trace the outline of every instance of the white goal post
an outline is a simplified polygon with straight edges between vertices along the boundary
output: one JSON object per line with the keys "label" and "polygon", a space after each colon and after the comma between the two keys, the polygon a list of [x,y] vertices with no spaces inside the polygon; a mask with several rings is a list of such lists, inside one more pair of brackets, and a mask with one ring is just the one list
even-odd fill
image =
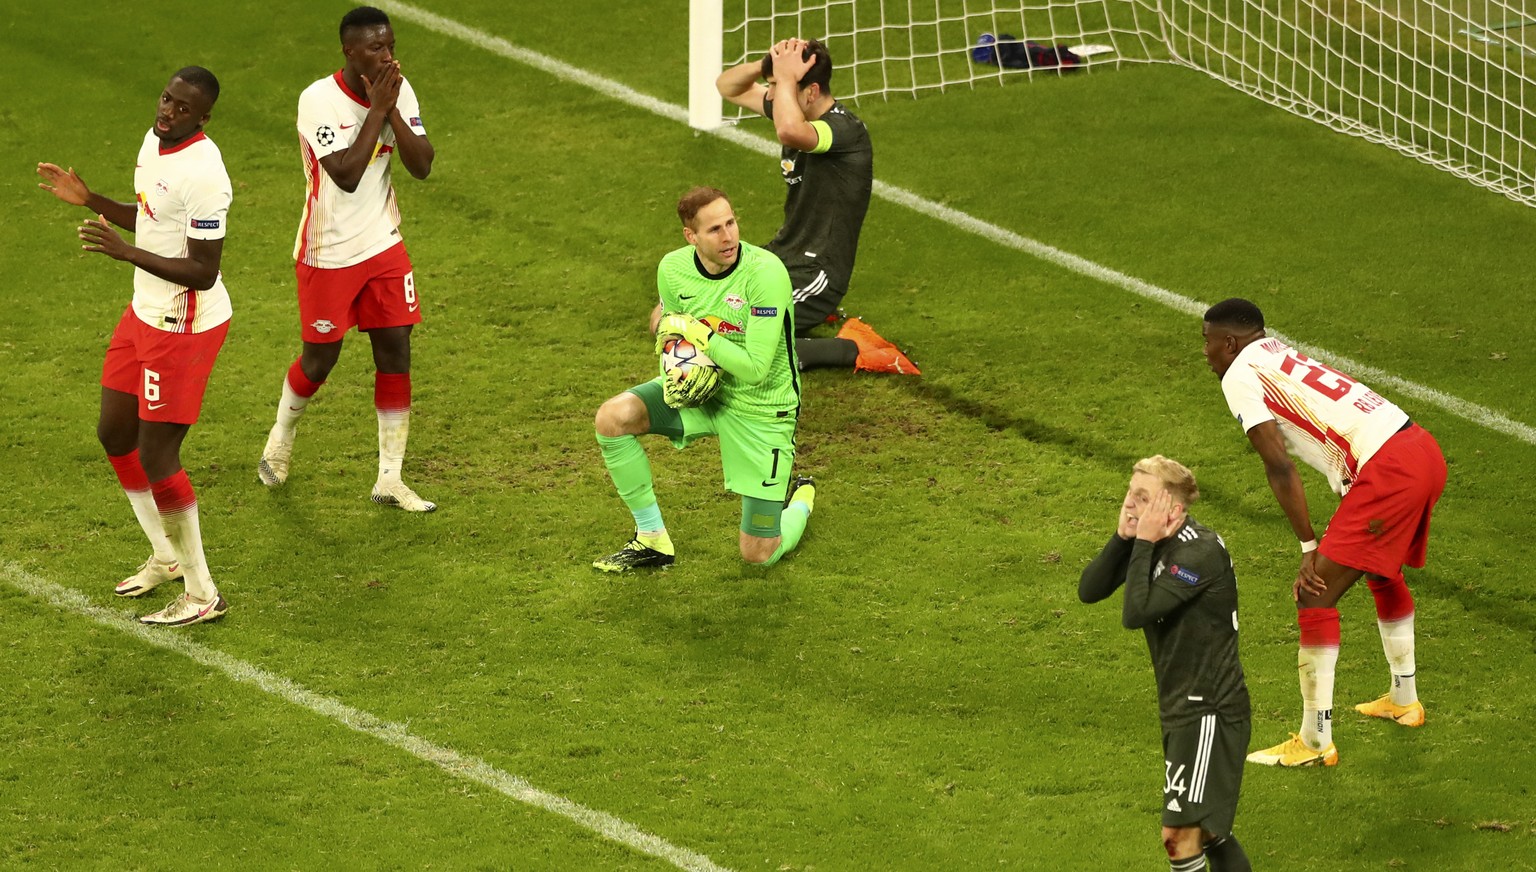
{"label": "white goal post", "polygon": [[722,68],[762,55],[774,41],[790,36],[817,37],[827,43],[837,65],[834,93],[846,100],[886,99],[1063,74],[1067,67],[1005,69],[972,52],[983,33],[1047,46],[1089,44],[1102,48],[1077,69],[1090,71],[1141,63],[1170,63],[1190,67],[1257,98],[1341,132],[1377,142],[1521,202],[1536,206],[1536,117],[1526,96],[1536,97],[1536,19],[1510,0],[1013,0],[690,0],[690,124],[706,130],[728,121],[712,82]]}
{"label": "white goal post", "polygon": [[689,125],[695,129],[710,130],[720,126],[723,119],[722,102],[715,86],[715,80],[724,68],[723,55],[723,0],[690,0],[689,68]]}

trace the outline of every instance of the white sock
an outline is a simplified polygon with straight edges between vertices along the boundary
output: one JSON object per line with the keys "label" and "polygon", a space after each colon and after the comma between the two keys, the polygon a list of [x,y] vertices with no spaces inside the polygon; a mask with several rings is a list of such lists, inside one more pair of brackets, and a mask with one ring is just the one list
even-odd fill
{"label": "white sock", "polygon": [[400,481],[402,467],[408,441],[410,409],[403,410],[377,410],[379,430],[379,483],[391,483]]}
{"label": "white sock", "polygon": [[176,551],[167,535],[151,490],[133,491],[125,491],[136,517],[152,545],[154,556],[162,564],[171,564],[177,561]]}
{"label": "white sock", "polygon": [[1391,700],[1394,705],[1405,706],[1417,701],[1416,682],[1414,615],[1410,614],[1404,618],[1389,622],[1377,620],[1384,652],[1392,675]]}
{"label": "white sock", "polygon": [[194,599],[204,602],[211,600],[218,594],[205,561],[197,504],[194,500],[190,506],[171,514],[160,514],[161,522],[179,560],[187,591]]}
{"label": "white sock", "polygon": [[275,428],[279,430],[286,439],[292,439],[298,422],[311,398],[298,395],[290,385],[285,377],[283,383],[283,389],[277,413]]}
{"label": "white sock", "polygon": [[1299,648],[1298,665],[1301,693],[1303,701],[1303,717],[1299,735],[1307,746],[1315,750],[1324,749],[1332,743],[1331,733],[1334,680],[1338,651],[1336,647],[1312,647],[1304,646]]}

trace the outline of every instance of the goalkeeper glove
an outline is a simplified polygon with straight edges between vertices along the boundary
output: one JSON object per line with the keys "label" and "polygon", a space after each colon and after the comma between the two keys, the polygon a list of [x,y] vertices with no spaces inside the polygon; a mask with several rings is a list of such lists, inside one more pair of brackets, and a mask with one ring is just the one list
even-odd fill
{"label": "goalkeeper glove", "polygon": [[663,383],[664,401],[669,407],[676,409],[695,407],[707,402],[717,391],[721,383],[721,371],[713,366],[696,365],[668,373]]}
{"label": "goalkeeper glove", "polygon": [[707,324],[685,313],[672,313],[664,316],[659,322],[656,333],[656,353],[661,354],[666,337],[681,336],[701,352],[707,352],[709,342],[715,335],[713,329]]}

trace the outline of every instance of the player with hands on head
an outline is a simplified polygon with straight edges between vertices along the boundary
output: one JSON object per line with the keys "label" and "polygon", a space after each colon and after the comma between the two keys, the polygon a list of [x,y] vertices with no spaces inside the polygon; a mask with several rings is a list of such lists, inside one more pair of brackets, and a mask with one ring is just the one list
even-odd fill
{"label": "player with hands on head", "polygon": [[[1248,756],[1252,763],[1283,766],[1336,765],[1339,755],[1332,738],[1333,685],[1340,641],[1339,598],[1364,575],[1375,600],[1380,636],[1392,678],[1388,694],[1355,707],[1358,712],[1413,727],[1425,723],[1424,707],[1417,697],[1413,598],[1405,582],[1403,566],[1425,566],[1431,513],[1446,484],[1447,466],[1436,440],[1399,408],[1357,380],[1303,354],[1280,339],[1267,336],[1262,311],[1248,299],[1232,298],[1212,306],[1203,316],[1204,353],[1221,386],[1229,408],[1263,462],[1268,483],[1300,544],[1300,564],[1293,586],[1300,630],[1298,662],[1303,710],[1301,730],[1286,741]],[[1322,473],[1341,500],[1319,544],[1305,493],[1292,453]]]}
{"label": "player with hands on head", "polygon": [[658,267],[658,349],[669,336],[683,337],[718,365],[718,387],[701,403],[701,385],[672,386],[664,374],[604,401],[594,417],[597,442],[618,493],[634,517],[636,535],[620,550],[593,562],[594,569],[618,573],[644,567],[664,567],[675,563],[675,551],[655,496],[651,468],[638,436],[659,433],[681,448],[706,435],[718,437],[726,488],[743,499],[739,546],[742,558],[752,564],[773,564],[798,545],[814,505],[815,489],[810,480],[791,478],[800,396],[792,336],[794,317],[789,278],[783,264],[771,252],[742,242],[734,210],[725,193],[703,186],[686,192],[676,207],[687,245],[664,256]]}
{"label": "player with hands on head", "polygon": [[413,268],[399,231],[400,217],[389,168],[395,155],[414,179],[427,179],[436,154],[426,134],[417,97],[395,56],[395,36],[388,15],[373,7],[354,8],[341,19],[340,36],[345,62],[342,69],[311,84],[299,97],[297,125],[306,180],[306,200],[294,250],[303,350],[287,371],[275,420],[257,467],[260,480],[271,488],[287,482],[298,422],[339,359],[344,336],[353,325],[369,336],[375,368],[375,404],[378,421],[379,469],[371,500],[418,513],[436,509],[402,481],[401,472],[409,435],[411,403],[411,332],[422,319]]}
{"label": "player with hands on head", "polygon": [[[209,377],[227,334],[232,307],[219,270],[233,191],[220,151],[203,132],[220,91],[217,78],[204,67],[190,66],[175,72],[159,97],[153,126],[145,135],[136,158],[134,203],[119,202],[92,191],[75,171],[50,163],[39,163],[40,187],[64,202],[95,213],[76,230],[84,250],[134,265],[134,298],[120,318],[105,354],[97,434],[154,552],[135,574],[116,584],[115,594],[134,598],[181,577],[186,589],[161,610],[140,618],[144,624],[184,626],[218,619],[229,609],[206,565],[196,496],[180,458],[180,447],[200,413]],[[111,225],[134,232],[135,244],[128,243]]]}
{"label": "player with hands on head", "polygon": [[1085,603],[1101,602],[1123,586],[1122,626],[1144,631],[1158,688],[1165,766],[1162,821],[1162,838],[1172,872],[1194,872],[1208,867],[1215,872],[1248,872],[1252,865],[1232,833],[1251,724],[1250,701],[1239,657],[1237,581],[1230,557],[1219,535],[1190,517],[1186,509],[1200,497],[1197,483],[1190,469],[1159,454],[1136,462],[1120,511],[1115,534],[1081,574],[1078,597]]}
{"label": "player with hands on head", "polygon": [[781,148],[780,168],[786,187],[783,225],[765,248],[782,258],[794,286],[796,350],[800,368],[845,367],[872,372],[920,374],[907,357],[858,318],[847,319],[836,338],[811,338],[810,332],[833,317],[849,287],[861,231],[873,187],[873,149],[865,124],[830,93],[833,62],[827,49],[820,41],[794,38],[776,42],[763,58],[728,68],[717,79],[717,91],[729,102],[772,120]]}

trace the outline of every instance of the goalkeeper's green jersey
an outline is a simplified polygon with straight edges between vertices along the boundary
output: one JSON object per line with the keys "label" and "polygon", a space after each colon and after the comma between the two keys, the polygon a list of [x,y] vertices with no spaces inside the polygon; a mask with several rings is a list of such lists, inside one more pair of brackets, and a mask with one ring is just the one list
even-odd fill
{"label": "goalkeeper's green jersey", "polygon": [[724,371],[720,390],[709,404],[750,418],[779,419],[798,416],[800,389],[794,350],[792,287],[786,268],[776,255],[741,241],[736,263],[719,275],[708,275],[690,245],[664,255],[657,269],[657,287],[664,313],[685,313],[709,324],[716,333],[705,353]]}

